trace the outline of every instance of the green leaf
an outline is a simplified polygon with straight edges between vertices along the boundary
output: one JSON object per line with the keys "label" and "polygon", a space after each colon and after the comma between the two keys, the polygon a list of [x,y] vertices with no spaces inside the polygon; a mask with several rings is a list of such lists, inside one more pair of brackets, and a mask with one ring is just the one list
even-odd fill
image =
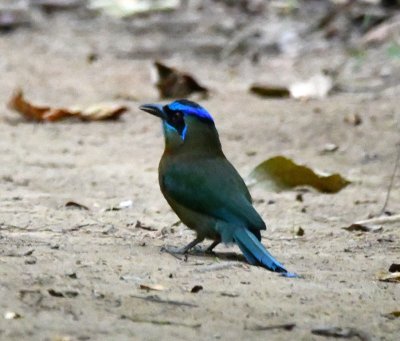
{"label": "green leaf", "polygon": [[281,156],[275,156],[261,163],[253,170],[249,176],[250,185],[256,183],[262,183],[270,189],[278,191],[292,188],[298,186],[310,186],[321,192],[328,193],[337,193],[351,182],[344,178],[339,174],[326,175],[318,174],[311,169],[302,165],[298,165],[288,158]]}

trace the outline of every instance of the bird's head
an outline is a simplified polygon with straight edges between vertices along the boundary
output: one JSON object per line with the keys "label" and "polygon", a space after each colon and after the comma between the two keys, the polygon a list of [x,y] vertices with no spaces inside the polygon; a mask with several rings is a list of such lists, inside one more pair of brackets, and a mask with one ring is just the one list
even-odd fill
{"label": "bird's head", "polygon": [[196,103],[185,99],[181,99],[165,105],[157,104],[145,104],[140,106],[140,109],[162,119],[165,138],[166,138],[166,143],[172,145],[180,145],[184,143],[188,143],[189,140],[200,142],[200,140],[209,139],[213,137],[216,138],[219,144],[218,134],[215,128],[214,121],[208,111]]}

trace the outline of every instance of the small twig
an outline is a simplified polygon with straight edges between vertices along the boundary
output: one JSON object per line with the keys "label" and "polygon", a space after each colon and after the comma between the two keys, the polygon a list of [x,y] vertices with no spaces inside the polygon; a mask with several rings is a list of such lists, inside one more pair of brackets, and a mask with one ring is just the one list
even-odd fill
{"label": "small twig", "polygon": [[197,267],[194,271],[202,273],[205,272],[213,271],[217,271],[230,268],[236,266],[240,265],[242,264],[238,262],[228,261],[230,262],[225,262],[208,265],[202,266],[198,268]]}
{"label": "small twig", "polygon": [[138,220],[135,226],[135,228],[137,228],[149,231],[158,231],[158,229],[153,227],[143,225],[139,220]]}
{"label": "small twig", "polygon": [[360,340],[365,341],[370,341],[371,339],[369,335],[363,331],[353,328],[330,327],[322,327],[320,328],[315,328],[311,330],[312,334],[317,335],[330,337],[341,338],[351,338],[358,337]]}
{"label": "small twig", "polygon": [[386,209],[387,205],[389,201],[390,195],[393,185],[395,176],[397,172],[398,166],[399,168],[400,156],[400,143],[399,146],[397,155],[394,168],[390,181],[389,186],[387,190],[385,201],[383,206],[381,210],[379,215],[383,215]]}
{"label": "small twig", "polygon": [[264,239],[272,241],[287,241],[300,240],[304,240],[304,238],[294,237],[282,237],[274,238],[263,236],[262,235],[262,239]]}
{"label": "small twig", "polygon": [[257,325],[249,327],[245,326],[245,330],[264,331],[268,330],[281,329],[289,331],[290,331],[297,325],[294,323],[284,323],[286,324],[273,325],[265,326]]}
{"label": "small twig", "polygon": [[353,223],[359,225],[372,224],[377,224],[392,223],[399,222],[400,220],[400,214],[396,214],[398,215],[386,216],[382,216],[364,220],[360,221],[358,221],[355,223]]}
{"label": "small twig", "polygon": [[18,226],[10,224],[2,223],[0,223],[0,231],[1,229],[4,230],[10,230],[14,229],[21,230],[27,230],[25,229],[29,226]]}
{"label": "small twig", "polygon": [[166,320],[142,319],[144,318],[137,317],[133,317],[124,315],[120,315],[122,319],[127,319],[133,322],[140,323],[147,323],[159,325],[169,325],[185,327],[192,328],[197,328],[201,327],[201,323],[193,324],[189,324],[178,322]]}
{"label": "small twig", "polygon": [[189,303],[180,301],[170,300],[164,300],[155,295],[147,296],[143,296],[131,295],[131,297],[139,299],[156,303],[168,304],[178,306],[194,307],[198,307],[199,306],[191,303]]}
{"label": "small twig", "polygon": [[[182,257],[180,257],[175,253],[167,248],[168,247],[163,246],[160,250],[162,252],[168,253],[169,254],[177,259],[181,261],[184,260]],[[183,255],[187,257],[187,254]]]}

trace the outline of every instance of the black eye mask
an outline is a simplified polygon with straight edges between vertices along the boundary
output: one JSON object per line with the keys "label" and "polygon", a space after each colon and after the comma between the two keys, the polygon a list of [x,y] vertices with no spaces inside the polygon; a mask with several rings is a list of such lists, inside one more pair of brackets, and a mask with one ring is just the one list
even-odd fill
{"label": "black eye mask", "polygon": [[177,132],[182,136],[186,126],[185,124],[184,117],[183,113],[180,111],[174,111],[168,108],[166,105],[163,109],[167,116],[166,122],[171,126],[176,129]]}

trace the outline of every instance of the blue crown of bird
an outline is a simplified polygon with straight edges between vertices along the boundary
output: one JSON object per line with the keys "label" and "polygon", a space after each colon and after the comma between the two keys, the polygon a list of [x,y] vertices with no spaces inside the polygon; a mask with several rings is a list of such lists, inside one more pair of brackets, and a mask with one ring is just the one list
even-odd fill
{"label": "blue crown of bird", "polygon": [[196,238],[186,246],[180,249],[167,249],[171,252],[186,253],[192,248],[206,239],[214,241],[205,251],[210,252],[221,242],[227,244],[236,243],[239,247],[248,263],[266,268],[271,271],[277,272],[287,277],[297,277],[296,273],[291,273],[268,252],[261,242],[261,231],[266,229],[265,223],[253,206],[251,196],[248,189],[240,175],[224,155],[214,121],[209,112],[198,104],[186,99],[181,99],[165,105],[157,104],[143,104],[139,109],[161,118],[165,141],[165,149],[159,164],[159,183],[161,191],[171,208],[185,225],[196,232]]}

